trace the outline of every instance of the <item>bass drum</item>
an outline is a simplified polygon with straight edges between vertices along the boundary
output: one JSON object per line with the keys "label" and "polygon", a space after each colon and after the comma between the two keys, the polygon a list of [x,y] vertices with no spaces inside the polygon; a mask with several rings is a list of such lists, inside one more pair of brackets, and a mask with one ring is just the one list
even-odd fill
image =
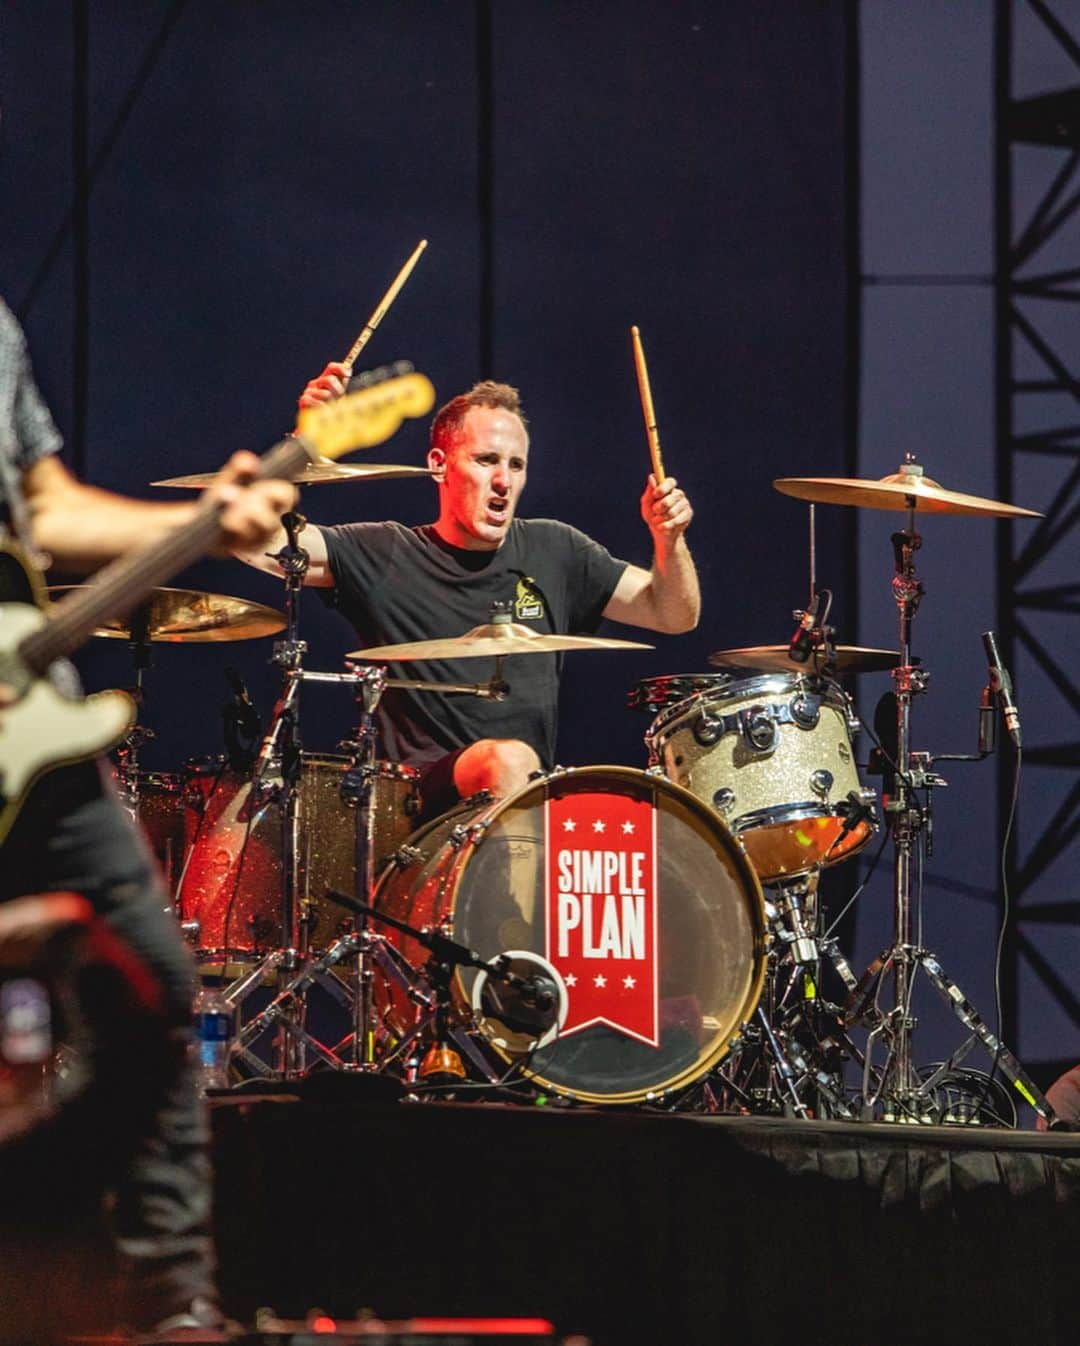
{"label": "bass drum", "polygon": [[[766,924],[761,886],[741,847],[715,813],[692,794],[657,774],[616,766],[594,766],[552,773],[499,802],[466,803],[418,831],[381,877],[374,902],[381,911],[417,927],[442,926],[456,940],[489,960],[508,949],[539,954],[556,968],[567,988],[568,1016],[556,1041],[534,1052],[525,1069],[541,1088],[587,1102],[621,1104],[658,1099],[697,1080],[721,1060],[758,1002],[765,970]],[[387,1024],[399,1038],[416,1024],[419,1010],[392,982],[385,990]],[[468,1018],[476,970],[458,969],[452,989],[461,1014]],[[424,963],[427,954],[413,939],[391,932],[390,937],[413,965]],[[476,1027],[495,1056],[509,1059],[494,1028],[481,1018]]]}

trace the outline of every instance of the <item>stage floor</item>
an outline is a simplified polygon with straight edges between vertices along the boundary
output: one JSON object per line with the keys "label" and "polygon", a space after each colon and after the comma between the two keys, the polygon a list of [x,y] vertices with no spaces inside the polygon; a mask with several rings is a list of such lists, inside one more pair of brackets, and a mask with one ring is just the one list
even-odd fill
{"label": "stage floor", "polygon": [[947,1341],[1075,1343],[1080,1337],[1075,1285],[1080,1259],[1080,1136],[644,1113],[631,1111],[466,1104],[364,1104],[281,1098],[231,1098],[214,1103],[217,1219],[222,1285],[229,1313],[248,1322],[260,1305],[300,1317],[314,1306],[345,1318],[368,1306],[386,1319],[416,1314],[548,1317],[564,1333],[583,1332],[598,1346],[729,1342],[896,1346]]}

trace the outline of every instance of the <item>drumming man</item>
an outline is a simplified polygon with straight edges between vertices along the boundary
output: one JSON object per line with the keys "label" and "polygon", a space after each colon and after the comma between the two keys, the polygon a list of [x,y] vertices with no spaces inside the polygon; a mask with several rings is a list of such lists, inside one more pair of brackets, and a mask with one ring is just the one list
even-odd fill
{"label": "drumming man", "polygon": [[[192,965],[149,853],[119,803],[100,764],[91,761],[50,771],[32,788],[0,850],[0,900],[63,888],[81,893],[151,971],[161,987],[169,1034],[159,1060],[130,1062],[130,1070],[141,1072],[146,1116],[139,1119],[140,1135],[117,1184],[114,1223],[119,1248],[130,1276],[129,1322],[138,1331],[212,1328],[218,1318],[209,1222],[211,1192],[206,1154],[208,1129],[189,1054]],[[192,520],[195,505],[147,503],[95,489],[76,480],[59,461],[60,436],[33,379],[24,334],[8,308],[0,300],[0,539],[11,530],[27,549],[44,552],[67,571],[89,571],[130,550],[162,539]],[[226,506],[221,522],[229,545],[256,546],[273,531],[296,495],[288,482],[266,482],[242,490],[258,465],[252,454],[236,454],[210,489]],[[74,680],[74,670],[54,663],[49,674],[58,683]],[[0,684],[0,721],[15,699],[10,687]],[[18,732],[8,739],[17,748]]]}
{"label": "drumming man", "polygon": [[[640,508],[654,543],[650,570],[616,559],[584,533],[556,520],[515,518],[527,474],[529,438],[516,389],[489,380],[445,404],[433,421],[428,462],[438,487],[439,513],[434,523],[413,529],[391,521],[306,529],[300,541],[310,557],[305,583],[332,591],[328,600],[353,623],[364,646],[457,636],[491,620],[493,602],[511,603],[511,619],[539,633],[591,634],[604,618],[660,632],[681,633],[696,626],[701,605],[696,571],[684,535],[693,517],[690,503],[673,478],[647,481]],[[505,673],[511,692],[504,701],[389,689],[378,711],[384,753],[420,768],[424,815],[431,816],[484,789],[501,798],[525,784],[531,773],[552,768],[554,756],[559,667],[556,655],[544,653],[509,659]],[[412,662],[409,675],[432,681],[477,682],[475,661]],[[332,363],[305,388],[299,404],[304,408],[343,394],[348,371]],[[242,560],[278,574],[277,562],[261,552],[237,549]]]}

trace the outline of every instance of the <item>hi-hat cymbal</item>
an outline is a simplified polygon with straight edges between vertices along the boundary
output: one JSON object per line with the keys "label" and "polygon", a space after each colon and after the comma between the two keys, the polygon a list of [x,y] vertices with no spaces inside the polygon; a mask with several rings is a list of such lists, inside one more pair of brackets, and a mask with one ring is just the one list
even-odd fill
{"label": "hi-hat cymbal", "polygon": [[546,653],[574,650],[653,649],[652,645],[626,640],[537,633],[522,624],[502,622],[478,626],[461,636],[368,648],[352,652],[347,657],[358,661],[380,663],[397,661],[436,660]]}
{"label": "hi-hat cymbal", "polygon": [[[411,477],[431,477],[429,468],[400,465],[338,463],[327,460],[318,462],[311,462],[292,478],[295,483],[301,485],[347,482],[357,480],[376,480]],[[210,484],[218,473],[208,472],[155,481],[149,484],[156,487],[202,488]]]}
{"label": "hi-hat cymbal", "polygon": [[[818,672],[823,665],[820,649],[811,651],[809,659],[801,664],[791,659],[788,645],[771,645],[718,651],[709,656],[708,662],[715,667],[787,673]],[[901,658],[896,651],[874,648],[839,645],[832,648],[834,659],[832,667],[837,674],[882,671],[897,667]]]}
{"label": "hi-hat cymbal", "polygon": [[[144,639],[153,642],[220,642],[256,638],[277,633],[286,626],[285,616],[274,608],[245,599],[219,594],[168,588],[156,588],[144,602],[126,616],[106,621],[93,632],[94,636],[116,639]],[[47,592],[54,599],[85,586],[51,586]]]}
{"label": "hi-hat cymbal", "polygon": [[906,512],[912,506],[921,513],[968,515],[1005,518],[1016,517],[1042,517],[1039,512],[1006,503],[949,490],[925,475],[919,463],[906,462],[898,472],[878,480],[838,478],[783,478],[774,480],[774,488],[785,495],[810,501]]}

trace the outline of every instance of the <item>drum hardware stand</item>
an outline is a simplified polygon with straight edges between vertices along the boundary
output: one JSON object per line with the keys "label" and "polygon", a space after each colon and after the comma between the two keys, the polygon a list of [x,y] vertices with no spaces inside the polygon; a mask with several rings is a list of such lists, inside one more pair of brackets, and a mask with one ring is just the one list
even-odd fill
{"label": "drum hardware stand", "polygon": [[[928,753],[912,752],[910,735],[912,699],[925,692],[929,673],[912,663],[911,650],[913,622],[925,590],[916,574],[914,558],[923,541],[915,529],[916,497],[908,497],[907,528],[893,533],[894,569],[892,589],[899,616],[900,664],[892,670],[896,700],[895,797],[886,804],[894,842],[894,933],[892,945],[873,962],[849,998],[845,1016],[846,1026],[866,1018],[872,1005],[874,1022],[868,1037],[863,1068],[862,1117],[871,1121],[880,1104],[885,1121],[924,1123],[933,1120],[927,1113],[928,1085],[913,1065],[912,1038],[918,1022],[911,1012],[915,975],[920,968],[960,1020],[991,1054],[1021,1096],[1047,1121],[1055,1119],[1051,1106],[1011,1052],[999,1042],[960,989],[946,975],[934,955],[914,942],[912,860],[920,838],[932,854],[932,790],[948,783],[930,769],[935,759]],[[986,692],[980,705],[980,752],[973,757],[953,755],[947,760],[980,760],[988,754],[984,710],[990,698]],[[875,1079],[871,1061],[878,1040],[886,1042],[886,1058]],[[876,1004],[891,973],[892,1007],[880,1012]],[[927,806],[919,806],[916,791],[926,789]],[[909,458],[903,469],[910,473],[922,470]]]}
{"label": "drum hardware stand", "polygon": [[[809,1088],[828,1105],[830,1116],[854,1120],[842,1081],[828,1066],[823,1053],[830,1048],[854,1052],[854,1043],[823,1041],[816,1017],[820,1012],[840,1015],[840,1009],[820,1000],[818,971],[823,955],[844,971],[854,985],[854,977],[833,940],[825,941],[816,934],[817,918],[814,900],[820,875],[816,869],[801,878],[777,885],[776,900],[767,899],[766,908],[774,939],[772,981],[773,1000],[768,1015],[761,1004],[757,1011],[763,1033],[762,1047],[772,1057],[770,1075],[779,1084],[784,1112],[803,1118],[814,1114],[802,1094]],[[801,1024],[811,1041],[803,1044],[795,1033]],[[783,963],[791,964],[784,986],[779,983]],[[798,1000],[788,1008],[788,1000],[797,987],[801,988]]]}
{"label": "drum hardware stand", "polygon": [[407,988],[409,996],[425,1012],[390,1056],[379,1063],[382,1069],[402,1054],[404,1049],[432,1029],[434,1039],[418,1066],[416,1078],[409,1083],[456,1083],[465,1079],[466,1073],[462,1055],[466,1055],[487,1083],[499,1084],[500,1078],[465,1027],[454,1023],[454,1007],[450,991],[452,974],[457,966],[473,967],[522,994],[524,1002],[542,1013],[558,1009],[559,987],[545,974],[525,978],[511,970],[510,957],[504,953],[488,961],[436,928],[418,929],[345,894],[330,889],[325,896],[363,917],[369,917],[407,935],[427,949],[431,955],[419,977],[401,957],[402,968],[408,968],[412,985]]}
{"label": "drum hardware stand", "polygon": [[[282,516],[287,542],[274,557],[284,573],[286,625],[284,638],[274,644],[271,661],[283,670],[284,684],[253,767],[252,801],[278,796],[282,813],[282,888],[281,921],[283,947],[269,952],[259,963],[225,988],[225,997],[237,1007],[271,973],[294,973],[306,962],[308,921],[299,912],[298,891],[299,774],[302,748],[299,727],[299,695],[306,642],[299,638],[300,595],[311,557],[297,540],[307,521],[293,510]],[[272,1021],[281,1027],[275,1045],[275,1066],[268,1069],[248,1046],[269,1024],[254,1030],[262,1015],[248,1022],[237,1037],[234,1052],[259,1073],[289,1079],[301,1074],[305,1066],[304,1046],[318,1053],[320,1047],[303,1026],[305,1004],[290,996]],[[272,762],[277,768],[271,776]]]}
{"label": "drum hardware stand", "polygon": [[[265,1010],[246,1025],[240,1037],[241,1048],[279,1021],[289,1031],[288,1008],[302,1003],[307,991],[316,981],[352,1010],[353,1028],[349,1037],[332,1049],[306,1039],[323,1062],[339,1070],[374,1072],[377,1068],[373,998],[374,962],[385,976],[397,981],[412,995],[394,949],[382,936],[368,930],[362,912],[356,930],[340,938],[315,962],[280,963],[295,974]],[[404,687],[501,699],[506,691],[498,672],[489,684],[448,684],[387,678],[385,666],[352,666],[346,674],[290,669],[286,675],[290,684],[279,707],[298,691],[301,682],[344,684],[354,688],[361,716],[353,738],[338,745],[353,758],[341,783],[342,800],[358,809],[356,868],[358,885],[367,897],[373,896],[375,883],[374,826],[374,782],[378,773],[376,757],[377,743],[374,716],[385,687]],[[348,961],[352,962],[351,987],[331,974],[331,969]],[[294,895],[298,889],[298,872],[286,867],[286,881],[292,872]],[[248,973],[247,986],[255,985],[259,977]],[[349,1057],[339,1054],[347,1042]],[[295,827],[287,833],[293,837],[295,850]]]}

